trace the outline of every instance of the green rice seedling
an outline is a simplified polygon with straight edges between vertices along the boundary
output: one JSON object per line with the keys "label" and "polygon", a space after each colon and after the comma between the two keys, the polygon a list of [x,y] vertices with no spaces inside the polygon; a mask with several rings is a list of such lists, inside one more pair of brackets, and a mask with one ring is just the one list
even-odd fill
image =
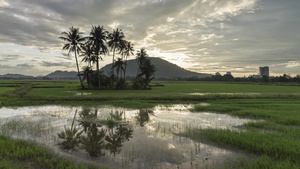
{"label": "green rice seedling", "polygon": [[222,145],[228,145],[245,150],[245,151],[261,155],[266,155],[275,159],[279,160],[283,160],[287,162],[299,164],[300,160],[300,152],[298,151],[300,148],[300,143],[298,140],[294,140],[289,138],[282,137],[278,137],[275,133],[269,133],[247,132],[242,132],[226,130],[215,129],[209,128],[211,129],[194,129],[196,128],[187,130],[185,133],[182,133],[183,136],[189,137],[193,136],[192,140],[193,139],[199,141],[205,141],[209,140]]}
{"label": "green rice seedling", "polygon": [[[24,168],[28,166],[28,168],[32,168],[29,166],[33,166],[35,168],[90,168],[97,168],[95,167],[90,165],[84,164],[79,165],[66,159],[61,159],[63,158],[58,157],[50,151],[44,148],[39,147],[35,143],[27,142],[20,140],[13,140],[9,138],[2,135],[0,135],[0,166],[5,164],[5,166],[10,166],[7,168],[14,168],[14,166],[21,166],[16,163],[20,162]],[[12,166],[10,160],[14,160],[14,164]],[[8,160],[3,160],[6,159]]]}
{"label": "green rice seedling", "polygon": [[41,137],[46,135],[50,133],[48,132],[51,132],[52,127],[45,129],[49,122],[47,119],[44,119],[36,121],[31,121],[28,119],[13,119],[13,120],[5,122],[4,124],[0,126],[0,130],[3,135],[11,136],[13,135],[22,136],[37,137]]}
{"label": "green rice seedling", "polygon": [[259,169],[263,168],[278,169],[297,169],[300,167],[288,161],[278,161],[274,162],[274,160],[268,156],[264,155],[263,156],[257,157],[250,160],[251,161],[241,158],[242,159],[232,160],[228,162],[230,163],[226,163],[224,169],[230,169],[234,167],[234,166],[239,168],[242,169]]}

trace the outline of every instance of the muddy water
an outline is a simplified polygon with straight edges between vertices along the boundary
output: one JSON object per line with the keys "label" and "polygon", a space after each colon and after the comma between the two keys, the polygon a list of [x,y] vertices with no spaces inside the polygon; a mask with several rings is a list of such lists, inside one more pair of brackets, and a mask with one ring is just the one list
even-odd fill
{"label": "muddy water", "polygon": [[[189,111],[192,105],[175,105],[165,106],[161,105],[151,109],[131,109],[117,108],[108,106],[94,107],[90,107],[92,112],[97,112],[97,121],[107,121],[107,119],[117,118],[130,127],[133,131],[131,139],[122,142],[119,153],[114,156],[108,150],[104,150],[106,155],[92,158],[83,150],[71,151],[63,150],[57,145],[62,141],[57,134],[66,128],[70,128],[75,111],[79,113],[85,108],[79,107],[47,106],[41,106],[13,108],[2,107],[0,110],[0,133],[22,139],[32,140],[52,149],[57,153],[61,155],[66,156],[77,161],[89,162],[97,164],[110,166],[112,168],[200,168],[223,166],[227,160],[239,157],[246,157],[244,153],[239,152],[212,146],[174,135],[176,133],[184,131],[189,127],[208,128],[206,127],[225,128],[233,130],[238,130],[234,127],[250,121],[246,119],[241,119],[223,114],[216,114],[207,112],[197,113],[193,113]],[[78,114],[74,125],[79,127],[80,116]],[[202,103],[201,105],[205,106],[208,104]]]}

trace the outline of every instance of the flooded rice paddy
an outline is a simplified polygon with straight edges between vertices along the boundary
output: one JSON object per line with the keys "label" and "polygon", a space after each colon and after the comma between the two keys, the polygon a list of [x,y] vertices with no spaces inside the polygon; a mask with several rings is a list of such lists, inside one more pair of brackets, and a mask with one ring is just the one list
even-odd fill
{"label": "flooded rice paddy", "polygon": [[[223,166],[228,160],[240,157],[247,157],[247,155],[236,151],[194,141],[187,138],[176,135],[176,133],[184,132],[188,128],[217,128],[239,130],[235,127],[248,122],[252,120],[238,118],[224,114],[217,114],[208,112],[194,113],[189,111],[194,105],[161,105],[151,109],[132,109],[118,108],[109,106],[91,107],[78,107],[52,106],[36,106],[12,108],[3,106],[0,110],[0,133],[12,137],[34,141],[53,150],[54,152],[72,159],[78,161],[108,166],[111,168],[203,168],[217,166]],[[66,141],[71,130],[74,138],[72,144]],[[206,103],[201,103],[202,106],[206,106]]]}

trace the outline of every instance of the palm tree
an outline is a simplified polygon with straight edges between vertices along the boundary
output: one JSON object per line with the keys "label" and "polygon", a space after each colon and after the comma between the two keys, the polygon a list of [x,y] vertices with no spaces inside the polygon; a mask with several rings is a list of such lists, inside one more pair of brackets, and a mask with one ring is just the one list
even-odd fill
{"label": "palm tree", "polygon": [[58,38],[61,39],[65,41],[67,41],[68,42],[64,45],[63,50],[69,50],[68,55],[72,52],[74,51],[78,74],[82,89],[84,89],[84,86],[82,82],[79,70],[78,62],[77,57],[77,53],[79,53],[81,49],[80,46],[83,45],[84,40],[85,42],[85,37],[82,37],[83,32],[79,32],[79,28],[75,28],[73,26],[68,30],[70,31],[66,32],[65,31],[60,34],[65,35]]}
{"label": "palm tree", "polygon": [[137,79],[139,74],[140,68],[146,58],[147,56],[148,58],[148,54],[147,54],[145,49],[143,47],[141,50],[137,52],[136,57],[136,59],[138,66],[137,74],[136,79]]}
{"label": "palm tree", "polygon": [[92,65],[92,63],[96,63],[96,59],[95,58],[97,57],[94,57],[94,53],[91,43],[86,43],[85,45],[81,46],[81,55],[79,55],[85,57],[80,61],[83,62],[88,62],[88,66],[91,67]]}
{"label": "palm tree", "polygon": [[139,77],[143,76],[144,74],[145,76],[144,81],[145,87],[144,85],[144,89],[146,89],[150,82],[150,81],[154,79],[153,75],[156,70],[155,65],[150,62],[152,61],[148,58],[146,58],[142,63],[140,67],[140,72]]}
{"label": "palm tree", "polygon": [[124,41],[124,42],[123,44],[125,45],[122,45],[124,48],[123,54],[125,57],[125,64],[124,77],[123,77],[125,81],[126,72],[127,64],[127,60],[129,56],[134,54],[133,52],[134,50],[133,45],[132,43],[128,41]]}
{"label": "palm tree", "polygon": [[119,49],[123,40],[125,37],[122,31],[117,28],[117,29],[112,32],[114,33],[110,33],[108,37],[109,39],[108,44],[110,48],[111,46],[111,48],[113,51],[112,69],[112,73],[114,74],[114,69],[113,69],[115,53],[116,49]]}
{"label": "palm tree", "polygon": [[84,66],[83,69],[84,70],[83,77],[83,81],[86,79],[87,80],[88,88],[90,88],[90,84],[91,84],[90,78],[93,72],[92,67],[90,66]]}
{"label": "palm tree", "polygon": [[116,62],[114,64],[112,68],[114,68],[112,69],[116,68],[117,74],[117,79],[118,79],[120,71],[121,71],[122,74],[122,70],[124,73],[124,66],[123,68],[124,62],[121,58],[118,58]]}
{"label": "palm tree", "polygon": [[108,33],[104,28],[103,26],[93,26],[90,34],[89,41],[92,44],[94,52],[96,59],[97,66],[98,82],[98,88],[99,90],[101,86],[100,83],[100,79],[99,62],[99,58],[102,59],[99,55],[108,53],[108,50],[105,44],[108,34]]}

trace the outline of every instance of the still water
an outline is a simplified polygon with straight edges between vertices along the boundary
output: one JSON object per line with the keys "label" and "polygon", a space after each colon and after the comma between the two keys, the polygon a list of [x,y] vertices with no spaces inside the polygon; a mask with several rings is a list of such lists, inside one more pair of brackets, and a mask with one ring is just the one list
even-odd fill
{"label": "still water", "polygon": [[[11,137],[34,141],[52,150],[59,155],[67,157],[77,161],[91,163],[112,168],[201,168],[222,166],[230,159],[234,159],[238,157],[248,157],[244,153],[194,141],[186,138],[177,136],[176,133],[184,132],[188,128],[194,127],[201,128],[217,128],[237,130],[236,126],[252,121],[248,119],[242,119],[224,114],[217,114],[208,112],[194,113],[189,110],[194,105],[178,105],[161,105],[151,109],[130,109],[107,106],[83,107],[73,107],[49,105],[50,106],[40,106],[18,107],[15,108],[5,107],[0,108],[0,132]],[[70,144],[64,144],[64,138],[69,130],[76,132],[74,136],[78,136],[78,142],[74,142],[75,147],[69,148]],[[208,104],[201,103],[202,107]]]}

